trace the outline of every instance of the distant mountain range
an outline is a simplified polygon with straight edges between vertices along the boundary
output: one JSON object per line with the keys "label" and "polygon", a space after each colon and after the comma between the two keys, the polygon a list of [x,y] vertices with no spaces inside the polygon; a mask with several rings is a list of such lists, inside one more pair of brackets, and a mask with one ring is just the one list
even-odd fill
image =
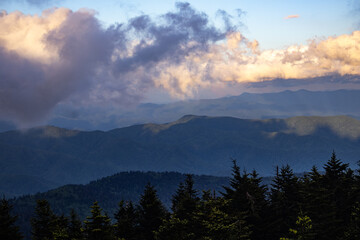
{"label": "distant mountain range", "polygon": [[210,116],[229,116],[247,119],[255,119],[286,118],[296,116],[324,116],[345,115],[360,119],[360,90],[315,91],[300,90],[298,91],[286,91],[275,93],[244,93],[238,96],[225,97],[216,99],[208,99],[181,101],[173,103],[163,104],[141,104],[136,107],[128,109],[119,109],[116,111],[105,109],[70,110],[58,107],[49,123],[53,125],[70,129],[97,130],[108,130],[120,127],[130,126],[135,124],[152,123],[164,123],[176,120],[187,114]]}
{"label": "distant mountain range", "polygon": [[255,169],[263,176],[273,175],[275,166],[289,163],[293,167],[295,172],[307,171],[314,165],[322,166],[329,158],[333,148],[344,162],[350,163],[356,169],[356,163],[360,158],[360,121],[346,116],[322,117],[297,117],[284,119],[251,120],[228,117],[211,117],[187,115],[177,121],[164,124],[146,124],[116,129],[109,131],[92,131],[88,132],[50,127],[35,128],[27,131],[9,131],[0,134],[0,191],[8,196],[37,192],[70,183],[84,183],[122,171],[171,171],[222,176],[229,176],[231,169],[231,158],[237,159],[240,166],[249,170]]}

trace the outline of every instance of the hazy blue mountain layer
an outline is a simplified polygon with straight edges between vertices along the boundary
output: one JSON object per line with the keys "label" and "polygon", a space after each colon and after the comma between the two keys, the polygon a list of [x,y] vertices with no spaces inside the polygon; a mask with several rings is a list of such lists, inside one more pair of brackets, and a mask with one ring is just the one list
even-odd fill
{"label": "hazy blue mountain layer", "polygon": [[227,117],[204,117],[187,115],[175,122],[164,124],[148,124],[116,129],[107,132],[99,131],[84,132],[51,127],[36,128],[25,131],[8,131],[0,134],[0,161],[1,175],[0,192],[4,192],[9,196],[47,190],[56,186],[72,183],[83,183],[122,171],[171,171],[222,176],[228,176],[231,168],[231,158],[237,159],[240,166],[249,170],[256,169],[263,176],[273,175],[275,166],[289,163],[293,167],[295,172],[301,172],[309,169],[314,165],[321,166],[329,157],[331,152],[334,148],[341,159],[353,167],[360,158],[360,121],[346,116],[324,117],[297,117],[286,119],[250,120]]}
{"label": "hazy blue mountain layer", "polygon": [[211,116],[229,116],[241,118],[252,119],[286,118],[296,116],[318,116],[347,115],[355,118],[360,119],[360,90],[315,91],[299,90],[297,91],[286,91],[274,93],[244,93],[238,96],[225,97],[216,99],[208,99],[181,101],[173,103],[163,104],[141,104],[133,108],[112,110],[105,107],[97,109],[69,109],[60,105],[54,113],[54,117],[50,120],[49,124],[70,129],[101,130],[107,130],[142,123],[164,123],[173,121],[187,114]]}

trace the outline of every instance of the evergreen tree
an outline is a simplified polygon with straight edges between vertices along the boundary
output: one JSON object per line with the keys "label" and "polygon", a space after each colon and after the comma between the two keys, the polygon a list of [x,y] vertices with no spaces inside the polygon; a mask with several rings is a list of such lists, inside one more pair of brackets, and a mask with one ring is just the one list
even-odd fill
{"label": "evergreen tree", "polygon": [[309,174],[305,175],[303,182],[303,186],[301,190],[304,199],[301,207],[310,218],[311,218],[314,231],[316,234],[314,239],[328,239],[329,235],[327,234],[329,226],[329,224],[331,225],[335,218],[336,214],[336,207],[332,202],[328,191],[325,187],[323,183],[324,176],[318,172],[317,168],[314,166]]}
{"label": "evergreen tree", "polygon": [[203,230],[200,235],[205,239],[217,239],[221,240],[236,239],[250,239],[252,233],[248,224],[245,219],[246,215],[241,215],[233,216],[225,212],[227,208],[228,210],[230,201],[226,200],[223,198],[212,196],[208,192],[204,192],[203,201],[201,201],[200,208],[195,217],[196,221],[202,224],[201,225]]}
{"label": "evergreen tree", "polygon": [[324,167],[325,172],[322,183],[327,192],[328,198],[332,207],[331,212],[332,210],[332,217],[326,224],[328,229],[325,234],[329,237],[336,238],[340,238],[343,234],[346,226],[349,224],[351,212],[351,207],[355,203],[352,194],[352,188],[354,180],[353,171],[348,168],[348,164],[343,163],[341,160],[337,158],[336,153],[333,151],[331,158],[327,162]]}
{"label": "evergreen tree", "polygon": [[55,219],[55,224],[53,232],[53,239],[56,240],[67,240],[69,239],[68,230],[68,224],[69,220],[63,215],[60,216]]}
{"label": "evergreen tree", "polygon": [[136,228],[137,214],[133,205],[131,201],[125,203],[122,199],[119,204],[119,208],[117,212],[116,212],[114,216],[116,220],[115,229],[115,236],[119,238],[119,239],[134,240],[136,239]]}
{"label": "evergreen tree", "polygon": [[271,186],[272,186],[270,196],[273,220],[272,220],[270,225],[272,229],[275,239],[277,239],[287,233],[289,229],[294,227],[293,223],[297,222],[296,221],[298,211],[299,213],[300,195],[298,178],[294,174],[292,169],[287,165],[280,168],[280,171],[277,166],[276,175]]}
{"label": "evergreen tree", "polygon": [[250,175],[251,187],[250,193],[251,191],[252,203],[251,208],[252,210],[250,215],[247,219],[248,224],[253,226],[252,231],[251,238],[255,240],[258,239],[269,239],[270,237],[269,233],[273,230],[269,227],[270,225],[268,222],[270,215],[270,209],[269,204],[267,199],[267,195],[268,187],[262,184],[262,179],[254,169]]}
{"label": "evergreen tree", "polygon": [[354,176],[354,183],[353,190],[354,202],[360,202],[360,161],[357,162],[358,168],[355,173]]}
{"label": "evergreen tree", "polygon": [[296,223],[296,227],[295,229],[291,229],[289,230],[292,235],[295,236],[291,239],[298,240],[311,240],[315,239],[315,235],[313,231],[312,221],[311,221],[310,217],[306,216],[301,211],[300,214],[297,219]]}
{"label": "evergreen tree", "polygon": [[88,240],[112,240],[114,239],[112,226],[111,227],[111,222],[110,218],[106,215],[102,215],[102,210],[99,205],[97,201],[95,201],[93,205],[92,207],[91,205],[91,216],[87,216],[87,220],[84,221],[85,226],[84,227],[85,238]]}
{"label": "evergreen tree", "polygon": [[336,184],[338,179],[341,178],[347,169],[348,168],[348,164],[342,163],[340,159],[337,158],[335,151],[333,151],[332,154],[331,158],[328,161],[324,166],[324,170],[326,171],[325,176],[327,179],[328,183],[335,187]]}
{"label": "evergreen tree", "polygon": [[53,213],[47,200],[37,200],[37,204],[35,210],[35,217],[31,219],[32,231],[31,230],[32,238],[34,240],[50,240],[54,239],[54,235],[52,234],[56,231],[57,225],[57,216]]}
{"label": "evergreen tree", "polygon": [[155,239],[160,240],[193,240],[198,239],[193,231],[188,231],[189,227],[189,221],[185,219],[180,219],[172,215],[170,219],[164,220],[162,224],[159,228],[155,233]]}
{"label": "evergreen tree", "polygon": [[258,215],[259,213],[267,203],[265,199],[267,190],[266,186],[261,184],[262,179],[258,177],[258,173],[254,170],[250,175],[245,171],[241,175],[240,168],[234,159],[233,161],[232,173],[232,177],[230,180],[230,187],[224,187],[225,192],[221,194],[226,198],[224,199],[230,200],[232,209],[239,212],[246,212],[250,215]]}
{"label": "evergreen tree", "polygon": [[337,157],[333,150],[331,157],[324,166],[325,174],[320,174],[315,167],[305,177],[303,181],[302,194],[303,192],[304,199],[302,207],[306,214],[312,219],[314,231],[316,234],[316,239],[335,239],[340,238],[343,236],[346,226],[348,226],[350,222],[351,208],[354,204],[356,200],[356,183],[354,173],[351,169],[348,168],[348,164],[344,164]]}
{"label": "evergreen tree", "polygon": [[197,192],[194,188],[194,183],[192,175],[188,174],[186,177],[185,182],[181,182],[176,192],[172,198],[172,208],[173,213],[170,219],[164,221],[156,235],[158,239],[198,239],[202,232],[202,228],[199,222],[194,218],[198,210],[200,199],[197,195]]}
{"label": "evergreen tree", "polygon": [[159,199],[157,195],[156,191],[153,186],[152,187],[149,182],[145,187],[144,193],[142,194],[140,199],[138,208],[139,216],[139,231],[141,235],[140,239],[147,240],[151,240],[155,239],[154,236],[154,232],[158,230],[163,221],[167,217],[167,212],[165,208]]}
{"label": "evergreen tree", "polygon": [[171,208],[175,216],[180,219],[190,219],[192,214],[195,213],[198,204],[200,200],[201,199],[197,196],[197,192],[194,188],[194,183],[192,175],[188,174],[187,173],[186,178],[184,183],[180,183],[179,187],[176,192],[172,199],[172,208]]}
{"label": "evergreen tree", "polygon": [[68,233],[69,239],[74,240],[79,240],[83,239],[83,234],[81,230],[82,226],[82,224],[77,214],[73,208],[70,213],[70,219],[68,227]]}
{"label": "evergreen tree", "polygon": [[358,202],[357,202],[352,209],[352,211],[349,225],[348,225],[344,234],[344,239],[347,240],[355,240],[360,239],[360,203]]}
{"label": "evergreen tree", "polygon": [[14,240],[23,239],[23,238],[19,230],[19,227],[16,226],[15,223],[17,219],[17,216],[11,216],[12,205],[10,205],[8,201],[4,198],[3,198],[0,203],[0,239],[9,239]]}
{"label": "evergreen tree", "polygon": [[227,213],[234,217],[237,217],[246,221],[249,228],[251,225],[251,239],[262,239],[267,238],[268,232],[267,225],[265,221],[268,210],[268,205],[266,199],[266,194],[267,188],[261,184],[261,178],[259,178],[256,170],[249,174],[245,171],[241,174],[240,168],[233,159],[232,176],[230,180],[230,187],[224,187],[225,192],[222,193],[224,199],[229,201],[229,206],[227,210]]}
{"label": "evergreen tree", "polygon": [[232,174],[232,178],[230,180],[230,187],[224,187],[225,192],[222,194],[226,200],[229,200],[231,204],[230,207],[233,212],[245,212],[249,214],[252,210],[253,200],[251,193],[249,193],[249,189],[250,181],[249,174],[244,171],[242,175],[240,169],[235,160],[233,160]]}
{"label": "evergreen tree", "polygon": [[156,232],[156,239],[161,240],[196,240],[200,239],[215,240],[250,239],[251,232],[248,225],[244,219],[244,216],[240,217],[239,216],[235,217],[231,216],[224,211],[229,208],[227,205],[229,201],[227,201],[222,198],[217,198],[211,195],[209,191],[203,193],[203,200],[199,200],[197,204],[196,211],[186,218],[181,219],[175,216],[177,215],[172,213],[172,217],[168,220],[164,221],[160,227],[158,232]]}

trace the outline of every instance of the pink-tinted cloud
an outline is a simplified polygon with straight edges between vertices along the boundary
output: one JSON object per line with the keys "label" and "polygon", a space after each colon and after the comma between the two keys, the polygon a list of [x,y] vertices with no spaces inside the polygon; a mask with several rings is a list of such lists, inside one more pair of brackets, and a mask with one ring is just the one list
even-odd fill
{"label": "pink-tinted cloud", "polygon": [[289,15],[284,18],[284,19],[288,20],[286,19],[291,19],[298,18],[301,16],[299,15],[295,14],[297,15]]}

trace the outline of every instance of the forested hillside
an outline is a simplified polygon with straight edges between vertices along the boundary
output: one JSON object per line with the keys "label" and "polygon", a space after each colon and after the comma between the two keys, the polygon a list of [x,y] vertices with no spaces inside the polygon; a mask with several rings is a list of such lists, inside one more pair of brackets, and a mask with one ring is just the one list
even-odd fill
{"label": "forested hillside", "polygon": [[[26,197],[10,202],[16,206],[13,212],[8,201],[3,200],[0,207],[0,218],[6,220],[7,225],[1,225],[0,237],[12,235],[14,239],[20,239],[17,224],[20,224],[26,236],[35,239],[142,239],[148,240],[175,239],[210,239],[214,240],[225,239],[322,239],[360,239],[360,168],[353,170],[333,153],[321,170],[314,167],[302,177],[297,177],[289,165],[276,168],[276,173],[270,186],[266,186],[255,170],[250,172],[242,171],[235,161],[233,161],[232,176],[228,181],[229,185],[222,187],[221,194],[211,190],[201,192],[195,187],[196,182],[202,182],[210,177],[196,177],[189,175],[184,176],[172,173],[159,174],[149,173],[142,176],[155,181],[155,186],[150,182],[144,185],[135,202],[125,198],[119,199],[117,207],[113,213],[105,212],[101,207],[108,208],[109,199],[113,199],[113,192],[117,188],[112,181],[117,175],[91,184],[95,185],[101,181],[107,188],[90,198],[103,200],[88,204],[88,211],[86,219],[77,215],[78,208],[66,213],[71,206],[71,202],[79,198],[89,199],[87,195],[76,189],[79,194],[69,191],[69,187],[40,195],[44,199],[38,199],[32,210],[31,219],[24,223],[24,199],[35,201],[35,197]],[[157,180],[175,176],[182,176],[182,181],[179,185],[172,181],[167,184],[167,190],[173,189],[170,209],[166,207],[159,197],[164,193],[164,185],[160,186]],[[65,200],[65,205],[59,208],[59,199]],[[20,219],[15,223],[14,215]],[[65,214],[58,213],[61,208]],[[136,183],[133,189],[138,189]],[[137,178],[142,174],[136,173]],[[26,227],[31,225],[31,229]]]}
{"label": "forested hillside", "polygon": [[[36,205],[36,200],[45,199],[51,204],[53,211],[57,214],[65,213],[70,215],[71,209],[75,209],[81,218],[85,218],[90,212],[89,206],[95,201],[99,201],[106,212],[112,216],[115,212],[120,200],[129,200],[136,203],[146,184],[151,183],[157,190],[159,198],[168,209],[171,205],[171,195],[175,193],[180,182],[184,181],[186,176],[180,173],[170,172],[159,173],[153,172],[123,172],[97,180],[85,185],[68,185],[42,193],[17,198],[14,202],[15,207],[14,211],[20,216],[19,220],[25,229],[29,229],[29,222],[33,214],[33,210]],[[203,190],[214,190],[218,195],[223,186],[227,186],[229,182],[227,177],[202,176],[194,175],[193,178],[195,182],[194,188],[200,192]],[[269,179],[266,180],[269,184]]]}
{"label": "forested hillside", "polygon": [[[137,125],[105,132],[99,131],[86,132],[49,127],[31,129],[25,132],[17,131],[4,132],[0,134],[0,166],[3,171],[0,175],[4,182],[0,183],[0,192],[10,196],[47,190],[53,187],[67,184],[86,183],[94,179],[111,175],[123,171],[175,171],[185,173],[202,174],[222,176],[229,176],[231,165],[230,158],[238,159],[240,165],[250,170],[255,169],[263,176],[272,176],[275,165],[290,164],[296,173],[306,171],[313,165],[320,167],[324,162],[329,152],[335,149],[354,167],[360,155],[360,121],[352,118],[343,116],[329,117],[297,117],[286,119],[252,120],[223,117],[206,117],[188,115],[174,122],[166,124],[153,124]],[[26,179],[30,182],[37,182],[41,179],[42,184],[33,184],[26,193],[18,184],[17,178]]]}

